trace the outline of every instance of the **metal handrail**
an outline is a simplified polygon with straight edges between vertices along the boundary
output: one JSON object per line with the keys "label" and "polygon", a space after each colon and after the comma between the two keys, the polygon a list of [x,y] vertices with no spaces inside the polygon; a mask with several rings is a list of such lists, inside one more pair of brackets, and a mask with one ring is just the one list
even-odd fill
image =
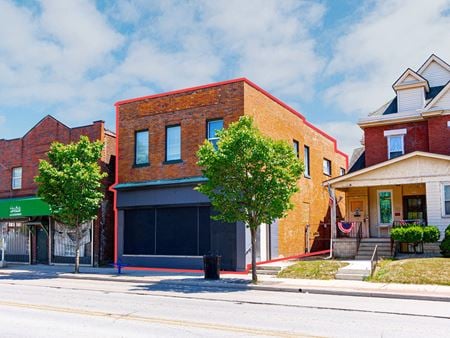
{"label": "metal handrail", "polygon": [[360,222],[358,222],[358,228],[356,238],[357,236],[357,252],[359,249],[360,244],[362,237],[362,223]]}
{"label": "metal handrail", "polygon": [[371,273],[370,275],[372,276],[374,272],[376,266],[378,262],[379,257],[378,256],[378,245],[375,245],[375,246],[371,259]]}

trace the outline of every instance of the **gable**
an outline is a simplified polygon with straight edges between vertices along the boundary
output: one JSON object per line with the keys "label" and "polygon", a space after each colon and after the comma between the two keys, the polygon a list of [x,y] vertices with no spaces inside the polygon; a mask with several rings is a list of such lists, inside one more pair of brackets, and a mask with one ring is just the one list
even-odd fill
{"label": "gable", "polygon": [[394,90],[398,90],[406,88],[419,86],[424,87],[427,92],[429,88],[429,87],[427,82],[425,78],[413,71],[412,69],[408,68],[393,85]]}
{"label": "gable", "polygon": [[450,159],[422,156],[413,156],[385,165],[381,166],[375,169],[366,171],[335,183],[332,183],[333,187],[340,188],[386,185],[421,183],[441,180],[450,176]]}
{"label": "gable", "polygon": [[442,109],[443,110],[450,109],[450,86],[446,86],[437,98],[431,102],[430,103],[430,110]]}
{"label": "gable", "polygon": [[429,81],[430,87],[442,86],[447,84],[450,80],[450,66],[436,56],[432,55],[419,70],[418,73],[423,77]]}

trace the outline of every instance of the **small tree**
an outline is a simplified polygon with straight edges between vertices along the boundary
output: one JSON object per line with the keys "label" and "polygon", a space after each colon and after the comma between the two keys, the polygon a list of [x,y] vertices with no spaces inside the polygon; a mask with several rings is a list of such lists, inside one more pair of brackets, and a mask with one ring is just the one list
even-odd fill
{"label": "small tree", "polygon": [[208,196],[214,209],[219,213],[212,218],[228,222],[243,221],[250,230],[252,250],[252,282],[257,283],[256,266],[256,233],[260,224],[270,224],[278,218],[286,217],[286,212],[294,206],[290,202],[291,196],[298,191],[297,182],[303,171],[303,165],[295,155],[292,146],[283,141],[276,141],[262,135],[254,125],[251,118],[244,116],[237,122],[231,124],[229,128],[218,132],[219,141],[216,150],[210,142],[206,141],[200,148],[197,153],[199,159],[198,165],[202,167],[203,175],[209,180],[196,189]]}
{"label": "small tree", "polygon": [[100,141],[90,142],[86,136],[81,136],[79,142],[65,145],[57,142],[53,143],[48,154],[48,161],[42,159],[39,164],[39,174],[35,179],[38,185],[38,195],[49,204],[52,210],[53,217],[70,228],[74,229],[76,251],[74,272],[79,274],[80,247],[82,236],[82,224],[95,219],[98,211],[99,204],[103,197],[101,190],[101,181],[107,174],[101,172],[99,162],[103,145]]}

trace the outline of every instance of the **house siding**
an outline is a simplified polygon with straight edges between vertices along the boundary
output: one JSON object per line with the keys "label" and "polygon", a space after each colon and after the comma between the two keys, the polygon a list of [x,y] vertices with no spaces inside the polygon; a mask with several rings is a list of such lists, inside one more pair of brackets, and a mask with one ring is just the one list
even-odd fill
{"label": "house siding", "polygon": [[424,98],[425,100],[424,91],[424,87],[417,87],[419,88],[414,88],[399,90],[397,91],[398,101],[398,112],[410,111],[414,111],[420,109],[424,107]]}
{"label": "house siding", "polygon": [[449,80],[450,82],[450,74],[448,71],[438,64],[434,62],[432,62],[428,67],[421,72],[421,75],[428,80],[430,87],[440,86],[445,85]]}
{"label": "house siding", "polygon": [[426,183],[426,192],[427,214],[428,218],[427,220],[429,225],[433,225],[437,226],[443,235],[446,227],[450,224],[450,217],[445,217],[442,215],[443,211],[442,207],[443,205],[443,184],[446,183],[450,184],[450,177],[448,182],[434,182],[436,181]]}

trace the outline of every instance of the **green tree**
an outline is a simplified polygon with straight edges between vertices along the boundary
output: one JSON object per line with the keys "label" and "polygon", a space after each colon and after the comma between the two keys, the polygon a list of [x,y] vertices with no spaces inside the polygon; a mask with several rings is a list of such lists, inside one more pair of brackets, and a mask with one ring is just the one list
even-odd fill
{"label": "green tree", "polygon": [[198,164],[202,169],[203,175],[207,178],[207,182],[197,187],[197,190],[209,197],[213,208],[219,213],[212,218],[228,222],[243,221],[250,230],[252,250],[252,282],[257,283],[256,266],[256,232],[261,223],[271,224],[278,218],[286,217],[286,212],[293,207],[290,201],[291,196],[298,191],[298,181],[303,171],[303,163],[295,156],[292,145],[284,141],[276,141],[262,135],[254,125],[251,117],[245,116],[218,133],[219,141],[216,149],[210,142],[205,141],[198,151]]}
{"label": "green tree", "polygon": [[80,245],[83,235],[82,224],[95,219],[98,211],[99,204],[104,196],[101,190],[101,180],[108,174],[102,173],[99,163],[103,146],[100,141],[92,142],[85,136],[81,136],[79,142],[65,145],[58,142],[53,143],[48,154],[48,161],[42,159],[39,164],[39,174],[35,179],[38,185],[38,195],[50,205],[54,218],[74,230],[76,251],[74,272],[79,274]]}

